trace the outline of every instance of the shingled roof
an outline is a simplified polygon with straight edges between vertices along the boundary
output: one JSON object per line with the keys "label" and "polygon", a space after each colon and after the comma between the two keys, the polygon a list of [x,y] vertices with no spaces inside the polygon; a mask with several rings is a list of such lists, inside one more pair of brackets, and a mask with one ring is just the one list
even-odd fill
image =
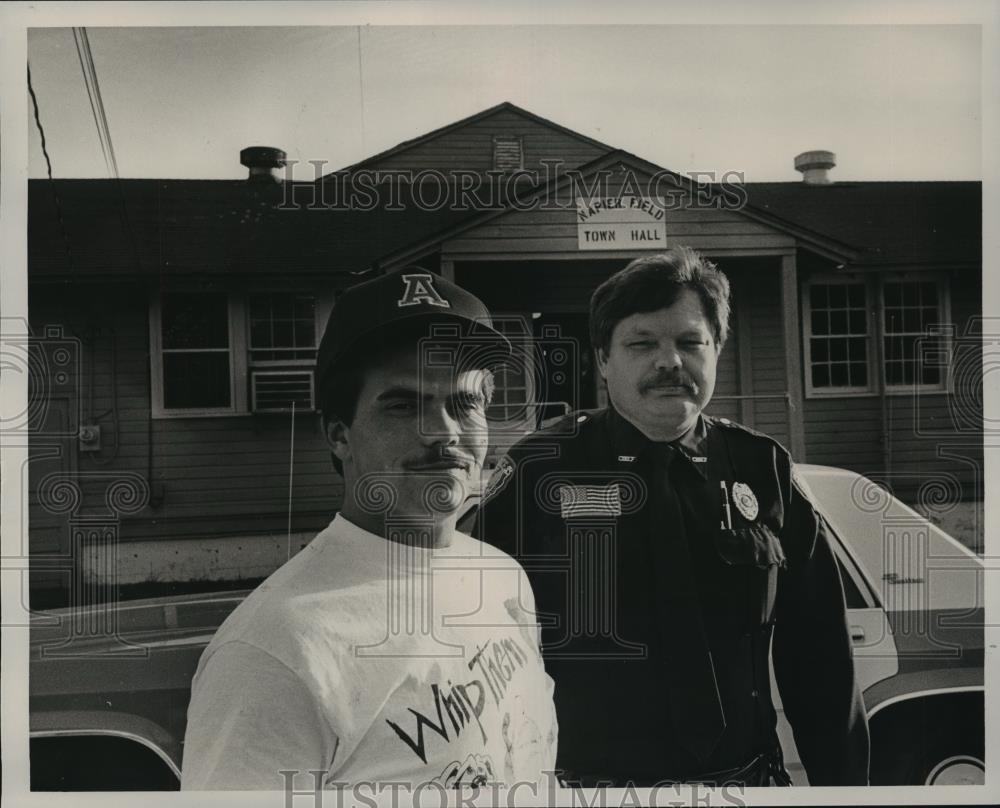
{"label": "shingled roof", "polygon": [[980,264],[982,259],[981,182],[912,181],[908,182],[841,182],[817,186],[802,182],[782,183],[747,183],[748,203],[759,209],[855,247],[859,253],[853,264],[865,266],[964,266]]}
{"label": "shingled roof", "polygon": [[[401,210],[363,210],[331,209],[303,204],[297,209],[282,209],[283,185],[259,185],[241,181],[141,180],[65,180],[33,180],[29,182],[28,266],[32,278],[81,275],[90,276],[273,273],[333,274],[363,271],[384,254],[451,225],[455,220],[469,215],[468,211],[423,210],[411,205]],[[295,192],[306,191],[305,200],[310,198],[313,184],[302,184]]]}
{"label": "shingled roof", "polygon": [[[482,213],[464,210],[425,210],[409,204],[396,211],[378,207],[366,211],[303,206],[294,210],[282,209],[283,186],[256,185],[245,181],[111,180],[32,180],[29,184],[29,270],[33,279],[56,276],[140,276],[194,273],[223,274],[323,274],[360,272],[399,250],[452,230]],[[981,184],[977,182],[846,182],[817,187],[799,183],[747,183],[748,201],[756,210],[774,216],[777,227],[781,222],[834,239],[858,250],[851,266],[978,266],[981,262]],[[295,190],[312,194],[313,184],[299,184]],[[55,211],[58,197],[66,238]]]}

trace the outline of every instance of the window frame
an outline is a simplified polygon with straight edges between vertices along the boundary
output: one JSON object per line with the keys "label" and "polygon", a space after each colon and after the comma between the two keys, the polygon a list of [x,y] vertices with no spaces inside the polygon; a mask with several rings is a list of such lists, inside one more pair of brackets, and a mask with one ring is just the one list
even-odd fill
{"label": "window frame", "polygon": [[886,338],[884,286],[887,281],[896,283],[933,281],[937,287],[938,295],[938,323],[941,327],[942,346],[947,357],[952,357],[952,330],[948,327],[951,322],[950,284],[946,273],[936,272],[917,273],[913,272],[900,272],[881,274],[878,285],[880,329],[878,349],[881,371],[882,388],[887,395],[903,395],[915,393],[953,393],[953,373],[952,362],[948,361],[941,372],[941,381],[936,384],[919,384],[915,383],[889,384],[886,377],[887,369],[884,354],[884,343]]}
{"label": "window frame", "polygon": [[227,417],[248,414],[246,396],[239,393],[246,386],[247,374],[247,351],[243,335],[246,329],[245,320],[245,311],[234,298],[233,294],[224,290],[212,290],[226,295],[227,301],[228,350],[230,362],[230,403],[229,407],[165,408],[164,403],[164,371],[162,333],[162,297],[166,294],[197,294],[200,290],[193,288],[178,288],[153,291],[150,296],[149,319],[151,378],[151,412],[154,419],[165,419],[203,417]]}
{"label": "window frame", "polygon": [[256,294],[309,294],[315,297],[315,339],[317,350],[334,302],[334,290],[310,286],[292,289],[283,286],[261,285],[238,291],[225,289],[213,291],[227,295],[227,305],[230,367],[230,406],[215,408],[164,408],[164,397],[162,329],[162,295],[167,294],[196,294],[204,290],[194,287],[182,287],[151,290],[149,297],[149,322],[151,397],[151,417],[156,420],[240,417],[253,415],[249,373],[252,369],[275,370],[285,367],[314,367],[316,362],[307,360],[290,360],[286,362],[250,363],[249,296]]}
{"label": "window frame", "polygon": [[[862,397],[876,395],[876,375],[873,371],[874,357],[873,331],[878,331],[877,312],[871,311],[870,302],[873,298],[872,278],[857,274],[848,275],[818,275],[811,277],[802,286],[801,295],[804,391],[808,398],[839,397]],[[867,386],[815,387],[812,382],[812,321],[811,290],[814,285],[853,285],[860,283],[864,286],[868,318],[866,341]]]}
{"label": "window frame", "polygon": [[[933,281],[937,285],[939,322],[942,326],[941,335],[946,356],[952,356],[952,334],[947,326],[951,321],[950,281],[947,272],[917,271],[896,271],[892,272],[858,272],[834,275],[821,273],[811,276],[801,286],[800,295],[803,391],[807,399],[872,397],[881,395],[946,394],[953,392],[953,375],[950,361],[942,372],[941,382],[935,385],[917,384],[888,384],[884,356],[884,343],[886,336],[885,300],[884,287],[886,282],[897,283]],[[864,283],[869,306],[866,357],[868,368],[868,387],[815,387],[812,383],[812,311],[810,291],[813,285],[845,283]]]}
{"label": "window frame", "polygon": [[319,345],[322,335],[322,329],[319,324],[321,317],[321,296],[318,292],[310,290],[296,290],[265,288],[248,290],[242,297],[245,306],[246,316],[246,330],[247,362],[251,370],[278,370],[284,368],[315,368],[316,359],[294,359],[254,360],[252,354],[254,350],[264,351],[269,349],[263,348],[254,349],[250,332],[252,320],[251,315],[250,298],[254,296],[285,294],[303,296],[311,296],[314,301],[314,315],[313,319],[314,335],[312,348],[303,348],[299,350],[313,350],[318,354]]}

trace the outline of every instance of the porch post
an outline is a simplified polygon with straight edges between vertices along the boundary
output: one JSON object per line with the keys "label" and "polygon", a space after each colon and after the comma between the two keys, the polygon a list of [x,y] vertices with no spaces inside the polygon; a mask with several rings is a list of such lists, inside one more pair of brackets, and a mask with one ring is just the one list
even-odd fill
{"label": "porch post", "polygon": [[786,389],[789,397],[789,448],[795,461],[804,462],[806,458],[804,427],[802,376],[802,362],[800,340],[801,326],[796,259],[795,252],[781,256],[781,288],[783,333],[785,352]]}

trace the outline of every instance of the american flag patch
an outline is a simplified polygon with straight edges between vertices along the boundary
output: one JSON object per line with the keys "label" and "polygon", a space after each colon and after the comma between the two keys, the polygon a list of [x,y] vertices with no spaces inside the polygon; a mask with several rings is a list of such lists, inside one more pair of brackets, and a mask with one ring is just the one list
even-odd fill
{"label": "american flag patch", "polygon": [[578,517],[597,517],[620,516],[622,512],[619,486],[616,482],[605,486],[575,486],[565,485],[560,488],[561,514],[563,518]]}

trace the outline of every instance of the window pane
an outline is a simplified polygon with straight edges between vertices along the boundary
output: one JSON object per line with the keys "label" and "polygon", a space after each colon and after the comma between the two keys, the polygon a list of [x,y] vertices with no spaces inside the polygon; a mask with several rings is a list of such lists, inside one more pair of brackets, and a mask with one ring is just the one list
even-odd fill
{"label": "window pane", "polygon": [[863,338],[853,338],[848,341],[848,347],[849,357],[852,361],[861,362],[865,362],[867,357],[866,354],[866,340]]}
{"label": "window pane", "polygon": [[862,310],[857,310],[849,312],[849,333],[862,335],[866,333],[866,312]]}
{"label": "window pane", "polygon": [[900,284],[896,283],[886,283],[884,286],[884,297],[886,307],[902,305],[902,293]]}
{"label": "window pane", "polygon": [[163,355],[164,391],[164,407],[168,409],[187,408],[228,408],[230,404],[230,373],[228,352],[209,352],[205,353],[168,353]]}
{"label": "window pane", "polygon": [[310,296],[297,296],[295,300],[295,318],[314,321],[315,317],[315,299]]}
{"label": "window pane", "polygon": [[923,282],[921,285],[921,301],[924,306],[936,306],[938,297],[937,290],[937,284],[933,282]]}
{"label": "window pane", "polygon": [[831,386],[838,387],[849,385],[848,367],[846,363],[835,363],[831,365]]}
{"label": "window pane", "polygon": [[829,366],[825,364],[818,364],[812,366],[812,381],[813,387],[828,387],[830,383]]}
{"label": "window pane", "polygon": [[918,284],[912,283],[901,284],[902,288],[902,301],[904,306],[916,306],[920,303],[919,299]]}
{"label": "window pane", "polygon": [[273,323],[274,347],[289,347],[293,345],[293,333],[292,322],[288,320],[275,320]]}
{"label": "window pane", "polygon": [[921,383],[931,385],[937,385],[941,384],[941,369],[935,365],[924,365],[921,369],[922,376]]}
{"label": "window pane", "polygon": [[813,338],[810,343],[811,359],[814,362],[824,362],[829,359],[828,350],[828,341],[824,339],[819,339]]}
{"label": "window pane", "polygon": [[303,321],[298,319],[294,325],[294,344],[297,346],[313,346],[315,339],[315,326],[312,320]]}
{"label": "window pane", "polygon": [[863,362],[851,362],[849,366],[850,370],[850,383],[852,386],[867,387],[867,361]]}
{"label": "window pane", "polygon": [[830,315],[830,333],[843,335],[847,333],[847,315],[846,311],[841,311],[833,310]]}
{"label": "window pane", "polygon": [[829,294],[830,308],[846,308],[847,304],[847,291],[848,287],[843,284],[831,284]]}
{"label": "window pane", "polygon": [[844,361],[848,359],[847,348],[847,340],[841,339],[831,339],[829,342],[829,349],[830,359],[836,361]]}
{"label": "window pane", "polygon": [[225,348],[229,345],[228,310],[227,295],[223,293],[168,293],[162,297],[162,339],[164,349],[183,348]]}
{"label": "window pane", "polygon": [[813,334],[820,335],[824,335],[829,334],[829,325],[828,314],[825,312],[813,312],[812,317],[812,328]]}
{"label": "window pane", "polygon": [[919,309],[908,309],[903,311],[902,327],[902,331],[909,333],[915,333],[921,331],[921,326]]}
{"label": "window pane", "polygon": [[270,323],[266,321],[256,321],[251,323],[251,347],[257,348],[260,347],[270,347],[272,343]]}

